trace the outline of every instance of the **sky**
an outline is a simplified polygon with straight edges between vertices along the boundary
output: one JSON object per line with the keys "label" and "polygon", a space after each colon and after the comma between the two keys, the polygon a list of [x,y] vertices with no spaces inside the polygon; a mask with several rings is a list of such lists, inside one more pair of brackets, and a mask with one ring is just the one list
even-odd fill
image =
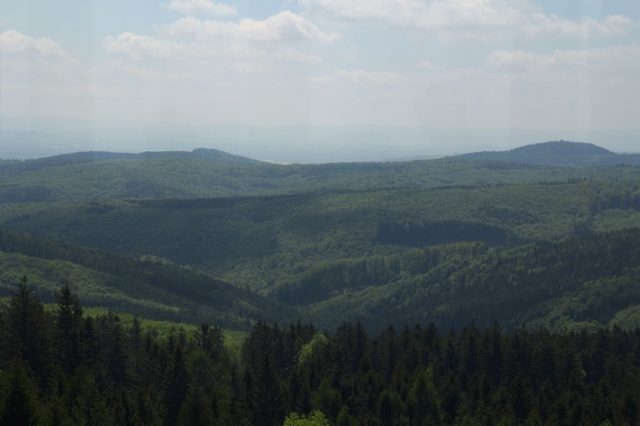
{"label": "sky", "polygon": [[27,156],[74,149],[145,150],[210,146],[262,157],[274,156],[274,161],[337,159],[367,159],[437,155],[480,149],[502,148],[550,139],[576,139],[597,143],[618,151],[640,151],[640,4],[635,0],[266,0],[217,2],[210,0],[0,0],[0,156]]}

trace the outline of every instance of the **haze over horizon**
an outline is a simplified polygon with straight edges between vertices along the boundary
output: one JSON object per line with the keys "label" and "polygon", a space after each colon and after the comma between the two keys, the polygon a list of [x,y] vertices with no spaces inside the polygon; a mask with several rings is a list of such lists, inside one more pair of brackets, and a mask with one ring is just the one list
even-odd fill
{"label": "haze over horizon", "polygon": [[147,151],[189,151],[199,148],[215,149],[263,161],[287,163],[311,163],[389,161],[435,158],[484,151],[503,151],[543,142],[561,140],[591,143],[617,153],[636,153],[640,151],[637,145],[640,133],[632,131],[598,131],[585,136],[572,131],[559,132],[452,129],[425,129],[417,127],[373,126],[337,126],[331,127],[289,126],[285,127],[207,126],[186,128],[170,127],[159,123],[155,126],[124,123],[111,127],[99,127],[91,122],[75,122],[74,128],[55,126],[27,130],[15,129],[0,131],[0,139],[13,142],[0,145],[0,159],[32,159],[88,151],[103,151],[129,153],[139,153]]}
{"label": "haze over horizon", "polygon": [[569,5],[549,0],[266,0],[262,2],[191,0],[85,2],[33,0],[0,0],[0,158],[33,158],[78,151],[102,150],[130,152],[214,148],[263,160],[291,162],[370,161],[449,155],[476,151],[509,149],[528,144],[560,139],[590,142],[617,152],[638,152],[640,96],[640,16],[634,0],[586,0]]}

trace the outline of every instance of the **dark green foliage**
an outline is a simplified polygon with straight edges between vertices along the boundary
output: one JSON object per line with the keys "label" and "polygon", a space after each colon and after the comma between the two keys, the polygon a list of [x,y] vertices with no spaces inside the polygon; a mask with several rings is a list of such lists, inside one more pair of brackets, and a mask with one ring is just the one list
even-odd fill
{"label": "dark green foliage", "polygon": [[[371,330],[379,330],[388,324],[434,323],[445,328],[459,328],[460,324],[471,323],[485,327],[497,320],[510,330],[524,324],[533,327],[543,326],[552,330],[591,329],[615,325],[630,329],[640,324],[640,289],[635,284],[638,278],[640,233],[636,228],[622,231],[598,233],[590,232],[557,242],[542,241],[511,248],[492,248],[480,243],[451,244],[424,249],[394,250],[389,253],[321,262],[302,272],[280,280],[271,286],[270,294],[277,302],[186,268],[171,264],[138,260],[97,250],[57,243],[9,231],[0,231],[0,245],[6,249],[41,255],[42,269],[35,269],[36,258],[27,257],[37,288],[51,288],[56,281],[68,284],[87,296],[89,303],[152,318],[188,321],[213,321],[226,327],[245,328],[254,320],[273,319],[287,322],[307,317],[326,329],[345,321],[360,320]],[[72,281],[76,276],[85,279],[92,272],[91,282],[80,285]],[[54,300],[52,294],[42,290],[45,300]],[[91,291],[99,284],[98,299]],[[47,276],[55,274],[57,278],[47,281]],[[73,268],[82,268],[79,275]]]}
{"label": "dark green foliage", "polygon": [[72,293],[68,286],[64,286],[61,290],[58,299],[58,307],[55,318],[55,323],[56,331],[54,334],[54,338],[58,347],[58,352],[60,357],[59,361],[66,373],[70,373],[78,367],[81,361],[81,350],[83,342],[82,330],[83,314],[78,297]]}
{"label": "dark green foliage", "polygon": [[4,348],[3,353],[7,359],[19,359],[25,361],[35,374],[37,379],[41,381],[45,380],[48,372],[50,357],[50,338],[51,334],[49,331],[50,323],[47,319],[43,308],[32,289],[27,285],[27,276],[23,277],[17,290],[13,295],[4,314],[4,321],[6,326],[3,330],[6,337],[3,342]]}
{"label": "dark green foliage", "polygon": [[[83,316],[77,297],[66,288],[60,290],[58,310],[47,314],[44,310],[26,284],[7,306],[0,325],[4,333],[20,335],[21,322],[9,321],[9,312],[22,305],[40,321],[54,324],[31,337],[31,344],[50,356],[44,360],[4,345],[0,365],[0,412],[2,424],[49,425],[282,425],[420,425],[479,424],[598,424],[635,425],[638,420],[640,373],[640,331],[628,332],[615,328],[607,331],[559,334],[521,329],[505,335],[496,324],[484,331],[468,327],[457,333],[440,334],[434,326],[403,328],[399,332],[391,327],[371,339],[360,324],[344,324],[333,334],[320,334],[311,326],[299,324],[284,328],[257,323],[249,334],[239,358],[231,358],[222,345],[220,330],[204,325],[191,337],[177,332],[163,339],[141,331],[136,323],[126,330],[117,316],[111,314],[93,319]],[[38,378],[37,371],[47,372]]]}
{"label": "dark green foliage", "polygon": [[376,240],[379,244],[387,244],[417,247],[425,247],[467,241],[481,241],[491,245],[505,245],[512,239],[504,229],[496,226],[470,222],[448,221],[440,221],[436,222],[416,223],[395,222],[383,223],[379,225],[377,233]]}
{"label": "dark green foliage", "polygon": [[19,425],[32,426],[44,424],[44,413],[38,397],[38,391],[33,379],[21,361],[13,360],[5,374],[8,385],[8,393],[5,397],[4,401],[1,420],[1,425],[12,426]]}
{"label": "dark green foliage", "polygon": [[[544,327],[558,331],[584,328],[593,329],[614,325],[635,328],[637,307],[640,303],[640,289],[637,285],[640,274],[640,230],[633,229],[603,234],[592,234],[555,243],[542,242],[511,249],[481,250],[474,245],[458,246],[456,251],[449,247],[413,252],[406,257],[389,257],[384,261],[389,265],[409,265],[411,257],[425,260],[423,269],[404,266],[392,266],[369,282],[369,286],[350,287],[338,285],[343,281],[329,273],[337,269],[328,266],[312,275],[282,285],[276,293],[280,300],[316,302],[306,308],[321,325],[331,327],[342,321],[359,317],[371,330],[379,330],[388,323],[401,324],[433,322],[445,328],[459,328],[460,324],[473,323],[484,328],[497,320],[510,329],[526,325],[532,327]],[[341,276],[349,276],[360,268],[358,262],[342,267]],[[341,291],[323,300],[315,296],[326,287]]]}
{"label": "dark green foliage", "polygon": [[418,374],[412,387],[409,394],[408,400],[409,410],[408,408],[409,417],[414,424],[423,425],[438,425],[442,423],[442,410],[438,395],[433,382],[433,368],[428,369]]}
{"label": "dark green foliage", "polygon": [[488,248],[484,244],[474,243],[460,244],[407,252],[401,255],[375,256],[330,262],[319,263],[303,273],[281,281],[273,288],[272,295],[286,303],[298,305],[305,305],[321,301],[349,290],[356,290],[389,284],[409,276],[424,274],[439,265],[456,259],[461,256],[470,258],[488,253]]}
{"label": "dark green foliage", "polygon": [[[633,209],[635,195],[640,189],[637,179],[611,168],[612,180],[577,180],[566,183],[437,188],[425,190],[402,189],[379,191],[213,199],[173,200],[106,201],[87,203],[59,203],[8,205],[0,209],[0,222],[3,226],[72,243],[131,255],[166,266],[172,262],[193,267],[240,286],[268,292],[280,282],[323,263],[362,257],[403,253],[416,246],[483,240],[493,246],[512,245],[535,241],[552,241],[575,235],[637,227],[640,222],[640,213]],[[114,271],[107,263],[100,271]],[[572,169],[565,171],[565,178],[572,176]],[[78,258],[64,258],[79,263]]]}

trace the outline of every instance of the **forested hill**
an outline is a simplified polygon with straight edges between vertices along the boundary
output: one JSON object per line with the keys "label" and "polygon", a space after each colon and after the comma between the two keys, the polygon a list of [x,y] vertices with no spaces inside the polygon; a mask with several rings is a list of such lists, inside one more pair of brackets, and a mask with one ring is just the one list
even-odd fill
{"label": "forested hill", "polygon": [[[0,162],[0,203],[43,202],[66,200],[192,198],[247,196],[317,192],[374,190],[380,189],[446,187],[464,185],[485,185],[542,182],[565,182],[571,179],[614,179],[623,174],[640,175],[640,169],[632,167],[604,168],[597,167],[573,169],[561,166],[575,163],[581,156],[564,156],[559,165],[551,166],[520,164],[535,156],[526,150],[513,159],[500,153],[443,159],[402,162],[374,163],[301,164],[284,165],[260,162],[215,150],[199,149],[192,152],[154,152],[139,154],[95,153],[79,153],[22,162]],[[621,156],[607,155],[611,163],[616,165]]]}
{"label": "forested hill", "polygon": [[229,328],[241,329],[258,320],[279,321],[294,319],[293,310],[250,291],[235,287],[230,284],[202,273],[173,264],[165,260],[151,257],[134,258],[36,237],[0,228],[0,296],[7,296],[13,292],[22,276],[26,274],[42,299],[50,302],[54,300],[54,295],[62,285],[67,285],[82,296],[88,306],[129,313],[147,318],[197,323],[210,322]]}
{"label": "forested hill", "polygon": [[588,235],[555,243],[543,242],[506,249],[492,249],[481,243],[464,243],[413,250],[401,254],[372,256],[324,263],[313,269],[282,281],[272,290],[270,299],[158,259],[133,260],[95,250],[56,243],[9,231],[0,232],[0,280],[5,295],[14,290],[22,274],[26,273],[42,295],[50,300],[60,286],[67,284],[83,295],[89,305],[135,314],[150,318],[198,322],[211,322],[230,328],[242,328],[259,319],[290,323],[302,318],[312,320],[325,329],[331,329],[346,321],[360,320],[367,329],[377,331],[389,324],[434,323],[446,329],[472,324],[485,327],[497,320],[510,330],[523,326],[561,331],[618,327],[632,330],[640,325],[640,288],[636,285],[640,279],[640,229]]}
{"label": "forested hill", "polygon": [[585,181],[557,184],[506,185],[502,186],[307,194],[284,196],[180,200],[109,201],[84,203],[37,203],[0,206],[0,224],[9,228],[54,239],[134,256],[153,255],[204,270],[227,281],[257,289],[266,289],[282,278],[307,270],[327,261],[401,252],[413,248],[469,241],[483,241],[492,246],[512,246],[529,241],[562,239],[575,234],[637,227],[640,222],[640,180],[620,180],[609,182]]}
{"label": "forested hill", "polygon": [[597,166],[622,164],[633,165],[640,165],[640,155],[626,154],[618,154],[592,144],[586,143],[562,141],[549,142],[529,145],[507,151],[492,151],[464,154],[453,158],[516,163],[537,165],[558,166]]}
{"label": "forested hill", "polygon": [[253,159],[232,154],[222,151],[214,149],[197,148],[192,151],[150,151],[139,153],[125,153],[94,151],[80,152],[60,155],[30,160],[16,161],[12,161],[4,164],[0,163],[4,168],[0,170],[5,175],[10,175],[47,168],[64,166],[78,164],[89,164],[107,161],[130,160],[167,159],[206,159],[214,163],[239,164],[257,164],[261,162]]}
{"label": "forested hill", "polygon": [[510,330],[524,326],[562,332],[584,329],[594,330],[616,326],[628,329],[640,328],[640,231],[636,229],[578,237],[555,243],[542,242],[506,250],[492,250],[481,244],[460,244],[420,250],[397,256],[374,257],[330,264],[285,281],[273,293],[282,301],[303,306],[311,318],[320,325],[332,327],[345,320],[360,320],[372,330],[380,330],[389,322],[395,324],[434,323],[446,329],[472,324],[485,328],[497,321]]}

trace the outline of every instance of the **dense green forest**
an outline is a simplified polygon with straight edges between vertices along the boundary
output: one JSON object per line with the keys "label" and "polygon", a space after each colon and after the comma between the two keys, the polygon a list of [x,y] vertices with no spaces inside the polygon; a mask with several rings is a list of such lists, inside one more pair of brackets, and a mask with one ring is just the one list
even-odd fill
{"label": "dense green forest", "polygon": [[[191,322],[210,321],[228,328],[245,329],[258,320],[293,322],[302,319],[330,329],[345,321],[360,320],[369,330],[378,331],[389,323],[404,324],[432,322],[445,329],[471,323],[484,327],[498,319],[507,329],[543,326],[550,330],[595,329],[613,326],[632,329],[640,324],[640,289],[637,285],[640,275],[640,230],[636,228],[597,232],[588,227],[568,222],[565,239],[551,240],[509,236],[512,241],[480,241],[458,242],[416,249],[414,241],[406,245],[380,245],[375,229],[370,240],[364,240],[372,248],[358,256],[336,252],[301,266],[278,269],[278,263],[270,263],[271,274],[278,274],[262,295],[209,276],[192,266],[186,267],[155,256],[127,256],[45,239],[9,230],[0,231],[1,290],[7,295],[16,284],[21,273],[28,272],[46,300],[52,300],[54,289],[61,283],[68,283],[92,306],[140,315],[148,318]],[[614,199],[600,197],[597,202],[586,203],[584,212],[598,211]],[[484,233],[494,234],[494,227],[471,227],[471,241]],[[406,228],[420,236],[412,227],[426,227],[406,222],[399,235],[404,237]],[[325,251],[341,243],[335,231],[325,238],[337,239]],[[615,203],[627,203],[634,198],[622,197]],[[465,223],[452,223],[458,230],[467,227]],[[245,254],[257,248],[242,248]],[[137,238],[133,228],[128,236]],[[290,254],[295,252],[297,246],[292,244]],[[244,244],[251,244],[249,233]],[[313,256],[303,251],[298,256]],[[244,274],[243,265],[235,265]],[[462,231],[456,232],[454,242]],[[193,220],[187,223],[204,224]]]}
{"label": "dense green forest", "polygon": [[227,328],[244,329],[261,320],[285,322],[312,321],[322,328],[331,329],[343,322],[358,320],[374,333],[389,324],[433,323],[445,329],[472,323],[483,328],[498,320],[506,329],[540,327],[559,332],[583,329],[594,330],[614,326],[631,330],[640,325],[640,228],[580,235],[556,242],[539,241],[512,247],[493,247],[481,242],[470,242],[407,250],[396,253],[318,262],[311,268],[281,279],[263,296],[218,280],[198,271],[154,258],[136,259],[34,237],[12,231],[0,231],[1,290],[6,296],[17,285],[21,273],[28,272],[45,301],[53,301],[55,288],[66,283],[80,294],[89,306],[130,313],[153,319],[193,322],[208,321]]}
{"label": "dense green forest", "polygon": [[389,324],[433,323],[445,329],[471,323],[484,327],[497,319],[507,329],[542,326],[555,331],[618,326],[629,330],[640,324],[640,303],[636,283],[640,275],[634,249],[640,243],[640,180],[629,178],[608,181],[591,179],[570,182],[316,193],[254,197],[138,200],[107,200],[92,202],[10,203],[0,206],[0,266],[0,291],[7,295],[23,273],[28,272],[45,300],[52,300],[55,287],[69,283],[89,306],[136,314],[147,318],[193,322],[210,321],[226,328],[241,330],[260,320],[285,322],[303,320],[331,330],[342,322],[358,320],[374,333]]}
{"label": "dense green forest", "polygon": [[[61,201],[65,200],[86,201],[135,198],[139,199],[225,197],[322,192],[408,188],[425,188],[464,185],[508,184],[542,182],[565,182],[569,179],[595,178],[608,180],[639,176],[637,156],[604,155],[604,162],[586,161],[592,157],[594,148],[590,146],[579,148],[570,156],[562,154],[565,150],[562,143],[552,143],[550,148],[543,144],[533,146],[521,155],[499,154],[403,162],[315,164],[276,164],[257,161],[214,150],[196,150],[192,152],[151,152],[140,154],[92,153],[79,153],[35,160],[0,163],[0,203]],[[539,159],[532,162],[527,159]]]}
{"label": "dense green forest", "polygon": [[631,165],[632,156],[619,156],[594,146],[553,143],[511,151],[437,160],[372,164],[282,165],[264,163],[213,150],[136,154],[82,153],[40,160],[0,162],[0,413],[3,424],[97,425],[101,424],[236,425],[540,425],[553,424],[634,425],[640,422],[640,234],[640,168]]}
{"label": "dense green forest", "polygon": [[[640,180],[593,180],[556,184],[502,185],[415,190],[407,189],[280,196],[179,200],[113,200],[85,203],[72,202],[8,204],[0,207],[0,225],[54,239],[135,256],[150,255],[164,258],[176,263],[190,265],[230,282],[255,289],[268,289],[279,279],[305,270],[322,261],[398,252],[417,246],[481,240],[493,244],[511,245],[539,240],[557,240],[582,232],[595,232],[636,227],[640,222]],[[402,234],[417,238],[420,227],[423,238],[409,242]],[[446,232],[440,230],[445,221],[451,228]],[[439,230],[440,235],[436,239],[431,230]]]}
{"label": "dense green forest", "polygon": [[554,335],[541,330],[504,333],[497,323],[483,331],[469,326],[457,332],[443,333],[433,326],[391,327],[371,338],[360,324],[344,324],[328,335],[302,323],[284,327],[255,323],[237,357],[225,350],[221,329],[203,325],[189,335],[182,329],[162,338],[142,330],[138,321],[125,328],[117,315],[109,314],[94,318],[84,315],[78,299],[66,286],[58,292],[56,309],[46,312],[24,279],[0,314],[0,417],[3,425],[301,425],[494,425],[550,424],[635,425],[640,419],[640,333],[615,329]]}
{"label": "dense green forest", "polygon": [[134,314],[154,319],[194,322],[209,321],[228,328],[243,329],[258,320],[280,320],[291,319],[292,313],[283,305],[265,298],[257,294],[211,277],[201,272],[149,257],[136,259],[91,248],[86,248],[31,236],[26,234],[0,229],[0,297],[8,295],[16,287],[23,273],[28,273],[44,301],[51,302],[59,285],[68,285],[78,293],[90,306]]}
{"label": "dense green forest", "polygon": [[434,323],[445,330],[472,323],[485,328],[497,320],[507,329],[515,329],[521,326],[540,327],[559,332],[577,329],[596,329],[611,326],[633,329],[639,326],[640,302],[640,230],[634,229],[611,233],[582,236],[555,243],[541,242],[498,251],[478,243],[465,244],[413,251],[406,255],[368,258],[353,262],[328,264],[283,282],[275,291],[275,296],[285,302],[304,305],[303,309],[316,324],[332,327],[341,321],[358,319],[374,330],[379,330],[389,322],[397,324]]}

